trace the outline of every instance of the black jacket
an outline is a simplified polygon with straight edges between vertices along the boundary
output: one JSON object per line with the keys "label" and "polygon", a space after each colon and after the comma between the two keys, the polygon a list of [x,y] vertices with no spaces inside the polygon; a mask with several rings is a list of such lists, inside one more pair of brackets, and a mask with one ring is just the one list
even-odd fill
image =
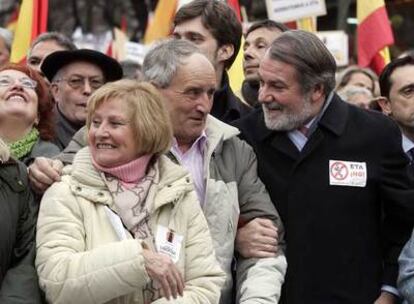
{"label": "black jacket", "polygon": [[228,124],[246,115],[251,111],[250,107],[242,102],[233,92],[230,86],[228,77],[226,73],[224,73],[221,88],[216,91],[214,95],[212,108],[210,114],[220,120]]}
{"label": "black jacket", "polygon": [[[244,137],[255,149],[259,166],[259,175],[266,186],[285,226],[288,268],[282,303],[299,304],[373,303],[380,293],[382,284],[394,286],[398,272],[397,259],[401,249],[410,234],[414,216],[414,186],[407,174],[407,158],[402,150],[400,130],[392,121],[380,113],[369,112],[346,104],[335,95],[315,130],[300,153],[285,133],[268,130],[264,124],[262,111],[258,109],[237,123]],[[366,163],[367,182],[365,187],[330,185],[330,160]]]}
{"label": "black jacket", "polygon": [[0,303],[4,304],[9,303],[41,303],[37,275],[34,267],[35,247],[35,227],[36,223],[37,207],[28,185],[26,167],[21,163],[12,160],[0,165],[0,287]]}

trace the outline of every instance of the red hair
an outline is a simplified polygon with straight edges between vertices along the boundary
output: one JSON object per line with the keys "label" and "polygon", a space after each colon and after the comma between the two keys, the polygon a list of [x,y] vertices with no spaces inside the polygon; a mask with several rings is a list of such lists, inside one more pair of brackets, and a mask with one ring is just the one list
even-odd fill
{"label": "red hair", "polygon": [[21,72],[25,74],[37,83],[35,90],[38,98],[38,109],[39,123],[36,128],[38,129],[40,138],[43,140],[52,140],[54,136],[55,121],[53,107],[54,109],[54,104],[50,94],[48,86],[42,76],[38,72],[31,68],[25,65],[10,63],[1,66],[0,71],[9,70],[16,70]]}

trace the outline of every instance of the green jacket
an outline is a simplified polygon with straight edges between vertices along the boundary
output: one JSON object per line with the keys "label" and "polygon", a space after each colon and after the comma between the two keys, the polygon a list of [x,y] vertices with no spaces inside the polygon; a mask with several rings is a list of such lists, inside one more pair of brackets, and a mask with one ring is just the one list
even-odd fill
{"label": "green jacket", "polygon": [[26,167],[22,163],[11,160],[0,165],[0,287],[0,303],[4,304],[13,303],[41,303],[36,272],[34,267],[35,245],[35,230],[37,211],[37,207],[35,203],[27,181]]}

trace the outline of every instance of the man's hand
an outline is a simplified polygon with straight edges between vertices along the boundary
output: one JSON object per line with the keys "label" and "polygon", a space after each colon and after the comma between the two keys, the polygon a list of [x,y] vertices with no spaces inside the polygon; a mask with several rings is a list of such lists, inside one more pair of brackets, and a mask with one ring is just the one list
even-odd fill
{"label": "man's hand", "polygon": [[393,294],[386,292],[382,291],[380,297],[373,303],[376,304],[396,304],[397,302],[397,298]]}
{"label": "man's hand", "polygon": [[145,264],[146,269],[148,274],[154,282],[155,282],[161,287],[161,291],[164,297],[166,297],[169,301],[171,296],[176,299],[178,295],[183,296],[184,285],[185,285],[182,275],[173,262],[170,257],[165,255],[153,252],[147,249],[143,249],[143,253]]}
{"label": "man's hand", "polygon": [[38,157],[29,167],[28,171],[29,173],[29,179],[31,184],[34,191],[40,194],[44,193],[51,184],[56,181],[60,181],[60,175],[62,171],[63,165],[61,161],[57,160],[53,160],[48,158],[42,157]]}
{"label": "man's hand", "polygon": [[271,220],[267,219],[257,218],[247,223],[245,226],[238,229],[236,239],[236,249],[244,258],[256,258],[275,257],[278,249],[278,231]]}

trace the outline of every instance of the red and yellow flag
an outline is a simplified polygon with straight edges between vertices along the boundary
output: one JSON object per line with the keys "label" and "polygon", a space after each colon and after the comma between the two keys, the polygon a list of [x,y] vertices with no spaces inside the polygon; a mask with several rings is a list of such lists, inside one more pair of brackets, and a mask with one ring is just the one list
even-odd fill
{"label": "red and yellow flag", "polygon": [[23,0],[20,9],[11,52],[11,62],[19,63],[25,61],[27,53],[32,41],[41,33],[46,32],[47,28],[48,0]]}
{"label": "red and yellow flag", "polygon": [[[243,65],[243,61],[244,53],[243,49],[244,39],[242,35],[241,46],[235,60],[230,68],[228,72],[229,80],[232,90],[236,92],[241,90],[244,78]],[[241,23],[241,15],[239,1],[237,0],[227,0],[227,4],[232,8]]]}
{"label": "red and yellow flag", "polygon": [[233,9],[237,16],[240,22],[241,20],[241,14],[239,0],[227,0],[227,4]]}
{"label": "red and yellow flag", "polygon": [[358,60],[358,65],[365,67],[371,67],[378,75],[390,60],[388,46],[394,43],[393,35],[390,23],[384,2],[384,0],[357,0],[357,16],[359,25],[357,30]]}
{"label": "red and yellow flag", "polygon": [[172,30],[173,22],[176,13],[178,1],[176,0],[159,0],[155,10],[153,18],[150,21],[146,29],[144,37],[144,43],[148,44],[156,40],[169,36]]}

